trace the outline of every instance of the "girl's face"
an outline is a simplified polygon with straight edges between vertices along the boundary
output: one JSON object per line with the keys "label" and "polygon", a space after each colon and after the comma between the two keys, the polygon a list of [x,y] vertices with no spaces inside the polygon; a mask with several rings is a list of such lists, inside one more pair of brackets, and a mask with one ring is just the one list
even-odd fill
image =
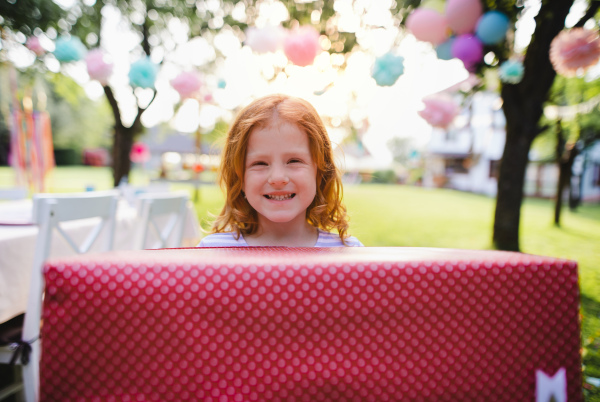
{"label": "girl's face", "polygon": [[275,117],[267,127],[257,128],[250,133],[246,154],[243,190],[250,205],[257,211],[259,219],[259,227],[264,228],[272,224],[306,224],[306,211],[316,195],[316,183],[317,167],[311,156],[308,135],[294,124],[293,125]]}

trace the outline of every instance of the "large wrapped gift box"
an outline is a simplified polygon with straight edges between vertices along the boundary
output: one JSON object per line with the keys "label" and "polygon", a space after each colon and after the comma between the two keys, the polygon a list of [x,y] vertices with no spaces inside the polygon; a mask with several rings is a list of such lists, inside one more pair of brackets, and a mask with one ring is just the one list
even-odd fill
{"label": "large wrapped gift box", "polygon": [[299,400],[363,401],[414,400],[532,401],[536,398],[582,400],[578,276],[576,262],[517,253],[417,248],[218,248],[115,252],[50,260],[45,267],[46,291],[43,313],[41,380],[41,400],[201,400],[208,401]]}

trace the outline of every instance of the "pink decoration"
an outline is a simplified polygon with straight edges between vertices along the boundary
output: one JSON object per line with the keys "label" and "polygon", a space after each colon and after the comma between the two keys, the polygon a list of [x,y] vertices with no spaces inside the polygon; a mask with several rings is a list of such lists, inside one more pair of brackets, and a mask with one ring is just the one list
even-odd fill
{"label": "pink decoration", "polygon": [[477,37],[471,34],[457,36],[452,44],[451,51],[453,56],[463,61],[465,68],[470,71],[474,68],[474,66],[482,60],[483,56],[483,44]]}
{"label": "pink decoration", "polygon": [[182,100],[191,97],[198,92],[201,86],[201,82],[200,78],[197,73],[193,72],[182,72],[169,82],[173,87],[179,94]]}
{"label": "pink decoration", "polygon": [[245,43],[257,53],[262,53],[275,52],[281,47],[286,34],[284,30],[281,26],[266,26],[261,28],[255,27],[249,27],[246,31],[246,38]]}
{"label": "pink decoration", "polygon": [[417,8],[407,17],[406,26],[417,40],[429,42],[435,45],[440,44],[447,40],[449,27],[446,18],[441,14],[435,10],[426,8]]}
{"label": "pink decoration", "polygon": [[448,0],[446,6],[446,16],[449,26],[457,35],[469,33],[474,31],[478,21],[482,14],[483,10],[480,0]]}
{"label": "pink decoration", "polygon": [[28,39],[26,43],[26,47],[33,52],[38,56],[39,56],[43,55],[46,51],[41,45],[41,44],[38,37],[34,36],[33,36],[29,38]]}
{"label": "pink decoration", "polygon": [[112,75],[113,69],[113,64],[109,62],[103,52],[99,49],[93,49],[87,53],[85,59],[88,73],[91,79],[99,81],[103,85],[107,85],[109,77]]}
{"label": "pink decoration", "polygon": [[150,151],[148,147],[145,143],[137,142],[132,145],[132,148],[130,154],[130,160],[134,163],[143,163],[149,160],[151,155],[150,156]]}
{"label": "pink decoration", "polygon": [[550,49],[550,59],[556,72],[567,77],[576,75],[577,71],[580,69],[584,70],[596,64],[600,59],[600,41],[597,31],[588,30],[581,28],[574,28],[570,30],[563,30],[553,39]]}
{"label": "pink decoration", "polygon": [[213,95],[209,93],[209,94],[204,95],[204,101],[207,102],[212,102],[214,98],[213,99]]}
{"label": "pink decoration", "polygon": [[452,122],[460,110],[457,105],[449,95],[441,94],[436,95],[430,96],[423,99],[423,103],[425,104],[425,109],[418,112],[419,115],[428,122],[431,126],[446,129]]}
{"label": "pink decoration", "polygon": [[284,42],[284,51],[287,58],[293,63],[299,66],[306,66],[312,64],[316,56],[320,49],[319,40],[319,32],[311,26],[303,26],[289,33]]}

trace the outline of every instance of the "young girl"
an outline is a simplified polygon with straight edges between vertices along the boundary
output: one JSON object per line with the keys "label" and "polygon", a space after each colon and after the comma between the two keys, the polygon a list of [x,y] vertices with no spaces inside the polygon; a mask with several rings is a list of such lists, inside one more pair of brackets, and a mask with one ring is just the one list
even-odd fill
{"label": "young girl", "polygon": [[225,206],[213,223],[211,233],[200,242],[199,247],[256,246],[320,247],[363,246],[356,238],[348,235],[348,220],[345,207],[342,203],[342,189],[341,174],[334,164],[331,143],[325,128],[315,108],[304,100],[284,95],[270,95],[254,101],[239,113],[228,133],[220,168],[219,181],[226,194]]}

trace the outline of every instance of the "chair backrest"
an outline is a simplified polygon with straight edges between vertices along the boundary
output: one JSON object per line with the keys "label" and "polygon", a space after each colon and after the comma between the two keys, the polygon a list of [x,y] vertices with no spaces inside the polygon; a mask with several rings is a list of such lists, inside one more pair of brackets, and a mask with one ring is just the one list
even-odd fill
{"label": "chair backrest", "polygon": [[139,221],[134,241],[134,249],[140,249],[174,247],[181,247],[189,197],[188,193],[146,193],[138,196],[138,201]]}
{"label": "chair backrest", "polygon": [[144,186],[135,186],[127,184],[123,184],[118,187],[122,198],[126,200],[130,205],[134,206],[137,201],[137,199],[140,195],[148,193],[169,193],[169,183],[151,183]]}
{"label": "chair backrest", "polygon": [[27,188],[23,187],[13,187],[9,188],[0,188],[0,200],[18,200],[27,198],[28,194]]}
{"label": "chair backrest", "polygon": [[[37,401],[39,378],[39,369],[38,365],[40,354],[39,342],[34,342],[39,338],[40,330],[41,308],[44,286],[42,269],[44,261],[48,258],[51,250],[52,237],[55,232],[59,233],[73,249],[78,254],[86,253],[97,240],[104,227],[106,227],[107,236],[105,244],[100,245],[100,250],[107,251],[112,249],[114,236],[116,211],[119,197],[119,191],[106,191],[102,192],[93,192],[61,194],[37,194],[33,196],[33,221],[39,226],[39,232],[37,237],[30,288],[23,330],[23,340],[32,344],[31,361],[24,369],[32,371],[24,374],[26,394],[33,392]],[[99,222],[92,228],[87,238],[81,242],[77,239],[73,239],[61,225],[62,222],[80,220],[90,218],[100,218]]]}

